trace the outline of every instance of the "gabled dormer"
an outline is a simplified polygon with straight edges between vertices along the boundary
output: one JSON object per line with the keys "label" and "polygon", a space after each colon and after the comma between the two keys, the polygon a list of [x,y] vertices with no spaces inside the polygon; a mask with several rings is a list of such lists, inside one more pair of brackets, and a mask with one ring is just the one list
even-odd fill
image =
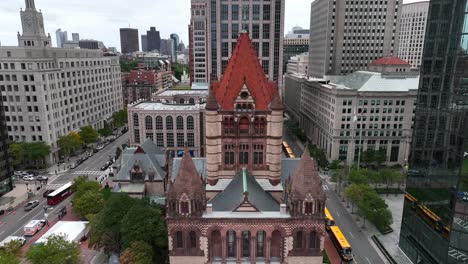
{"label": "gabled dormer", "polygon": [[239,114],[244,113],[251,113],[255,111],[255,101],[250,92],[245,82],[237,97],[234,102],[234,106],[235,112]]}

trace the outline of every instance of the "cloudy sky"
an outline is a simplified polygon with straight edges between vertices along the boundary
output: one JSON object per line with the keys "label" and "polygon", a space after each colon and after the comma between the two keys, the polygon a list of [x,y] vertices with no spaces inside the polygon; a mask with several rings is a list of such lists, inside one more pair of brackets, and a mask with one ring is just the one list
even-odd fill
{"label": "cloudy sky", "polygon": [[[87,38],[101,40],[108,46],[113,46],[120,49],[119,28],[128,26],[139,29],[140,35],[154,25],[161,33],[161,38],[169,38],[170,33],[177,33],[187,45],[188,39],[188,32],[187,27],[190,17],[190,0],[66,0],[35,0],[37,9],[41,9],[44,16],[46,32],[50,32],[55,47],[55,31],[59,28],[68,31],[69,39],[72,32],[79,32],[81,38]],[[25,0],[0,0],[0,41],[3,46],[17,45],[16,32],[21,30],[21,23],[19,13],[20,8],[24,8]],[[311,0],[286,0],[285,33],[295,26],[309,27],[310,9]],[[421,0],[404,0],[404,3],[420,1]]]}

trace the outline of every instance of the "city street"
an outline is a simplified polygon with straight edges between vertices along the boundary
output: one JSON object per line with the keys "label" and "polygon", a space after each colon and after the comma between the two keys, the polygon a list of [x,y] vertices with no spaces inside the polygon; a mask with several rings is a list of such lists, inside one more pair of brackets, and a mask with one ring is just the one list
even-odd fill
{"label": "city street", "polygon": [[[104,173],[100,168],[105,162],[109,160],[109,155],[115,155],[116,147],[121,147],[122,144],[127,143],[128,139],[128,132],[107,145],[101,150],[85,161],[76,168],[56,175],[50,175],[48,183],[51,184],[61,184],[66,183],[81,175],[88,175],[90,180],[95,180],[95,177]],[[19,236],[23,236],[23,228],[30,220],[37,219],[44,219],[44,205],[47,205],[46,199],[42,197],[43,190],[41,190],[38,195],[29,199],[30,200],[39,200],[39,205],[32,210],[27,212],[25,212],[23,207],[21,206],[11,213],[0,217],[0,241],[11,235]],[[48,218],[49,222],[57,218],[57,213],[61,208],[70,204],[71,196],[54,207],[47,210]],[[31,184],[32,188],[35,185]]]}

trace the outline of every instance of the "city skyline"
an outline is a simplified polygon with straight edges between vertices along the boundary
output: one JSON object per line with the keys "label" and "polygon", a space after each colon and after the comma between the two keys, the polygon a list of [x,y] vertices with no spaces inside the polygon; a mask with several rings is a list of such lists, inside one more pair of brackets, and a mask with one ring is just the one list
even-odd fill
{"label": "city skyline", "polygon": [[[187,28],[190,21],[190,0],[175,0],[168,3],[161,0],[154,1],[144,0],[136,8],[130,8],[129,4],[122,0],[114,1],[110,7],[108,1],[94,1],[94,10],[89,10],[87,2],[72,0],[65,2],[57,0],[37,0],[43,12],[48,14],[45,17],[46,33],[55,34],[56,29],[63,28],[70,32],[82,32],[82,38],[102,40],[107,47],[116,47],[120,50],[119,28],[129,27],[139,29],[139,32],[145,32],[150,25],[155,25],[163,38],[169,38],[171,33],[177,33],[185,44],[188,44],[188,32]],[[21,25],[18,15],[20,8],[24,8],[24,0],[5,0],[0,2],[0,16],[4,22],[0,32],[0,42],[2,46],[13,46],[17,44],[16,32],[21,31]],[[310,22],[310,6],[311,0],[287,0],[285,15],[285,34],[295,26],[300,26],[308,29]],[[163,14],[176,14],[178,15],[159,16],[155,14],[155,10],[162,10]],[[416,0],[407,0],[402,3],[420,2]],[[56,46],[55,39],[53,37],[53,46]],[[141,5],[146,7],[140,10]],[[86,20],[81,19],[86,16]],[[108,29],[115,28],[115,30]]]}

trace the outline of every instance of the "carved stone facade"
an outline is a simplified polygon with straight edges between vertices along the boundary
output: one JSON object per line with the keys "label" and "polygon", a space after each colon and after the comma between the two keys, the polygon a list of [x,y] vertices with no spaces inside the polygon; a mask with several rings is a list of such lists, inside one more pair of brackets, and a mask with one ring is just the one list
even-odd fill
{"label": "carved stone facade", "polygon": [[[325,226],[324,208],[325,197],[314,161],[306,154],[301,158],[283,162],[281,155],[283,106],[274,83],[267,80],[255,54],[255,50],[247,34],[242,33],[221,81],[212,85],[206,104],[206,158],[192,159],[187,150],[182,158],[175,158],[170,166],[166,204],[169,244],[170,263],[193,263],[197,264],[216,263],[310,263],[317,264],[322,263],[322,252],[324,248]],[[296,167],[288,171],[281,167],[283,163],[292,164]]]}

